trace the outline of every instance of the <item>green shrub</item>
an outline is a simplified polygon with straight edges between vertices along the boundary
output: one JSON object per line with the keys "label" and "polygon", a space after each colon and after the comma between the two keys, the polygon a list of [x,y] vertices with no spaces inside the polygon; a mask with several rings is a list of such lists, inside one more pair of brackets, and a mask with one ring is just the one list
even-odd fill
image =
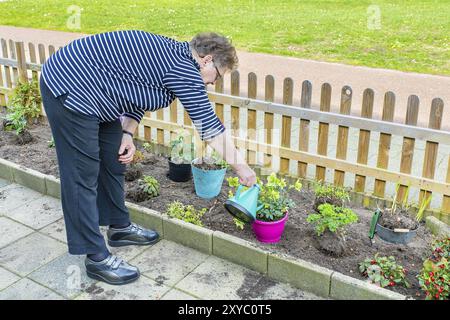
{"label": "green shrub", "polygon": [[41,99],[37,81],[34,79],[29,82],[25,82],[19,81],[12,94],[8,100],[7,113],[6,117],[7,123],[6,128],[15,130],[17,135],[18,134],[22,133],[26,128],[28,121],[39,117],[41,111],[40,109]]}
{"label": "green shrub", "polygon": [[168,205],[168,208],[166,212],[170,217],[179,219],[184,221],[190,223],[200,226],[203,225],[201,221],[202,216],[206,213],[207,209],[205,208],[200,210],[196,210],[193,205],[184,205],[178,201],[174,201]]}
{"label": "green shrub", "polygon": [[393,286],[398,285],[402,285],[409,288],[410,284],[406,280],[406,270],[400,265],[396,264],[395,258],[393,256],[385,257],[378,257],[377,253],[373,259],[365,259],[363,262],[359,263],[359,270],[363,276],[368,277],[372,283],[379,285],[381,287]]}
{"label": "green shrub", "polygon": [[307,222],[314,224],[317,235],[320,236],[327,230],[328,230],[334,233],[338,233],[343,234],[346,226],[350,224],[358,221],[358,217],[351,209],[339,207],[326,203],[318,207],[320,213],[310,214],[307,218]]}
{"label": "green shrub", "polygon": [[327,203],[337,206],[343,207],[350,199],[349,193],[342,187],[329,184],[322,183],[318,182],[320,183],[315,183],[314,191],[316,199],[315,202],[315,207],[318,211],[318,206],[322,204]]}

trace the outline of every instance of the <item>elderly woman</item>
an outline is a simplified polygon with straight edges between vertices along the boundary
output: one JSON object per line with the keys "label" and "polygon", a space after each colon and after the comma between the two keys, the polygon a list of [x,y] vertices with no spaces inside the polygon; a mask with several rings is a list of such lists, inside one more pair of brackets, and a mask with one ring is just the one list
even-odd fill
{"label": "elderly woman", "polygon": [[124,174],[126,165],[131,162],[136,149],[133,142],[133,134],[146,111],[155,111],[169,106],[174,99],[178,98],[189,115],[200,136],[230,164],[244,185],[251,186],[256,182],[256,176],[238,152],[223,125],[215,114],[207,96],[206,85],[213,84],[227,72],[235,68],[238,60],[235,49],[225,37],[214,33],[199,34],[189,42],[179,42],[166,37],[141,31],[132,30],[102,33],[75,40],[52,55],[43,66],[40,85],[44,106],[55,142],[60,174],[62,207],[66,226],[69,254],[86,255],[85,264],[88,276],[112,284],[124,284],[136,280],[140,275],[139,270],[109,252],[98,226],[110,226],[107,232],[108,244],[112,247],[131,245],[149,245],[155,243],[160,236],[156,232],[131,223],[124,199]]}

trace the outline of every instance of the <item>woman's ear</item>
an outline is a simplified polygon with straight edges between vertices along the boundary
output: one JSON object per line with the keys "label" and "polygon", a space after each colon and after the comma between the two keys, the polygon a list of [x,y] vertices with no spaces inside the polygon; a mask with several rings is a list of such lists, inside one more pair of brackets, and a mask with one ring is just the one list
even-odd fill
{"label": "woman's ear", "polygon": [[203,57],[203,61],[205,65],[213,61],[213,59],[212,55],[207,55]]}

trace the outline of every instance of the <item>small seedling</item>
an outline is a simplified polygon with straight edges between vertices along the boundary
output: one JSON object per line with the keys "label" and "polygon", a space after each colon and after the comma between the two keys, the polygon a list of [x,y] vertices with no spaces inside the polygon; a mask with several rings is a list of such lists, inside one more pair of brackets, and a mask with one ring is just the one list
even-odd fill
{"label": "small seedling", "polygon": [[159,183],[154,177],[150,176],[144,176],[142,180],[139,180],[139,185],[142,191],[147,194],[150,198],[155,197],[159,195],[160,187]]}
{"label": "small seedling", "polygon": [[245,225],[245,222],[242,221],[236,218],[233,218],[233,220],[237,229],[243,230]]}
{"label": "small seedling", "polygon": [[46,141],[48,142],[48,147],[50,148],[54,148],[55,146],[55,142],[53,136],[52,139],[50,141]]}
{"label": "small seedling", "polygon": [[154,152],[153,151],[153,145],[147,142],[145,142],[144,144],[143,142],[142,148],[143,146],[144,150],[150,153]]}
{"label": "small seedling", "polygon": [[140,150],[136,150],[133,156],[133,159],[130,164],[133,165],[135,165],[139,163],[144,159],[144,155],[143,154]]}
{"label": "small seedling", "polygon": [[205,208],[200,210],[196,210],[193,205],[185,205],[178,201],[174,201],[168,205],[167,213],[170,217],[179,219],[184,221],[190,223],[200,226],[203,225],[201,220],[202,216],[206,213],[207,209]]}
{"label": "small seedling", "polygon": [[194,158],[195,152],[194,143],[189,142],[191,136],[189,132],[185,130],[178,130],[175,139],[170,142],[170,155],[172,163],[179,164],[187,164],[191,163]]}

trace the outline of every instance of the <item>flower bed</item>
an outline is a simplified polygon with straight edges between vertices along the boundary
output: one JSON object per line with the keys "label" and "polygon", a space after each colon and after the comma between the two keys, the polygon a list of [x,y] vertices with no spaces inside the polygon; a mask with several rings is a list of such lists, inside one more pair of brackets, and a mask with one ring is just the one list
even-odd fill
{"label": "flower bed", "polygon": [[[126,182],[127,201],[134,202],[157,211],[165,212],[170,204],[177,200],[186,205],[193,205],[196,210],[207,209],[200,219],[204,227],[233,235],[251,242],[256,246],[275,253],[288,255],[293,258],[299,258],[358,279],[366,281],[366,277],[360,273],[359,264],[366,259],[372,259],[378,252],[379,256],[393,256],[398,264],[407,270],[405,278],[411,286],[407,288],[397,285],[389,286],[385,288],[419,299],[425,299],[425,294],[420,288],[419,280],[415,277],[422,271],[423,259],[428,256],[433,238],[430,232],[421,223],[414,241],[407,245],[386,243],[376,236],[372,245],[368,237],[372,212],[355,206],[349,205],[358,217],[358,221],[348,226],[346,233],[346,238],[348,250],[338,257],[321,250],[316,238],[316,231],[313,225],[307,222],[307,218],[310,214],[315,212],[315,195],[313,191],[304,188],[299,192],[291,192],[290,197],[297,206],[289,210],[289,216],[281,241],[275,244],[264,244],[257,241],[249,224],[242,229],[237,227],[232,217],[225,209],[223,205],[229,196],[230,188],[225,178],[220,195],[210,200],[201,199],[195,193],[193,181],[181,182],[173,182],[167,176],[169,165],[166,157],[153,154],[144,149],[141,144],[137,143],[144,156],[142,163],[142,174],[154,177],[159,183],[160,187],[158,196],[139,202],[133,200],[138,180]],[[11,137],[14,133],[0,131],[0,158],[14,162],[47,174],[59,176],[58,172],[55,149],[50,147],[51,135],[48,125],[33,125],[29,129],[35,140],[31,143],[24,145],[15,145]],[[226,178],[235,176],[229,171]]]}

